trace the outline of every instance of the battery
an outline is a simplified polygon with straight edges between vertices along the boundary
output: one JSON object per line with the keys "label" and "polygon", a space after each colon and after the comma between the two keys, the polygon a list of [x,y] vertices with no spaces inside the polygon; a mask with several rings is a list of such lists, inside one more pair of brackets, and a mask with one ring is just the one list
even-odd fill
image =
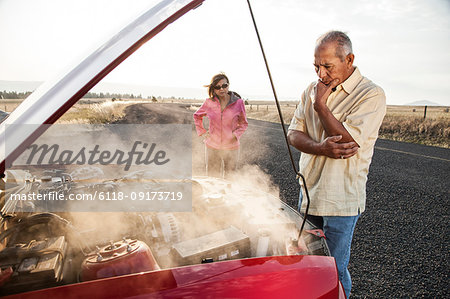
{"label": "battery", "polygon": [[67,246],[67,243],[64,236],[50,238],[40,241],[32,241],[27,244],[22,244],[11,247],[7,247],[0,252],[0,268],[12,267],[14,271],[10,281],[3,286],[0,292],[1,295],[22,290],[32,290],[38,287],[53,286],[62,280],[62,269]]}
{"label": "battery", "polygon": [[173,247],[173,253],[175,258],[180,266],[184,265],[199,264],[204,260],[219,261],[233,259],[245,258],[250,256],[250,240],[248,236],[233,226],[230,226],[229,228],[222,230],[196,238],[174,244]]}

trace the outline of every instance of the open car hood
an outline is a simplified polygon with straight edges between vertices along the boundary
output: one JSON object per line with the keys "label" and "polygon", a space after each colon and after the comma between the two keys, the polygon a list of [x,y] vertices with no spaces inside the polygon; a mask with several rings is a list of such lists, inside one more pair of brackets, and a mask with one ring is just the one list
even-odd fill
{"label": "open car hood", "polygon": [[[272,202],[271,209],[257,201],[266,196],[258,194],[259,190],[242,190],[228,182],[208,177],[192,180],[195,196],[193,202],[193,213],[134,213],[133,217],[124,213],[124,217],[133,218],[127,230],[139,235],[143,233],[153,246],[151,251],[144,242],[124,237],[122,241],[113,242],[87,254],[80,248],[68,245],[81,238],[88,243],[97,241],[91,230],[85,230],[82,238],[79,229],[72,229],[70,222],[57,215],[49,213],[37,213],[14,223],[0,234],[0,240],[12,238],[11,244],[21,246],[8,246],[2,251],[6,265],[15,265],[15,273],[25,273],[22,280],[9,272],[0,271],[0,295],[15,294],[18,287],[34,291],[11,296],[17,298],[65,297],[70,298],[89,296],[101,298],[182,297],[207,297],[211,298],[230,297],[291,297],[295,295],[326,298],[345,297],[338,279],[335,263],[331,257],[322,232],[315,231],[309,223],[307,256],[291,256],[287,249],[292,240],[270,232],[281,225],[298,236],[300,215],[289,206],[268,196],[267,202]],[[0,124],[0,174],[4,173],[7,167],[52,124],[103,78],[137,49],[178,18],[201,4],[205,0],[164,0],[137,19],[69,71],[52,81],[42,85]],[[70,186],[77,187],[77,182],[73,182],[65,172],[50,171],[51,181],[46,174],[39,179],[33,180],[25,176],[21,182],[43,190],[53,182],[52,187]],[[131,177],[80,186],[85,190],[96,188],[114,188],[129,181],[145,187],[146,180],[137,175]],[[45,232],[65,227],[73,236],[57,235],[36,241],[34,233],[37,226],[45,226]],[[208,222],[201,227],[205,232],[199,236],[192,234],[193,219],[208,216]],[[41,263],[48,266],[47,260],[39,258],[39,266],[32,268],[37,253],[50,258],[54,263],[40,272]],[[82,263],[75,251],[87,257],[80,267],[83,271],[71,266]],[[268,214],[269,224],[261,222],[261,210]],[[232,214],[236,214],[235,227],[227,222]],[[184,232],[193,235],[185,239],[180,238],[182,228],[186,228]],[[9,290],[5,281],[11,277],[14,283]],[[47,280],[50,272],[51,284],[42,284],[39,280]],[[20,230],[26,231],[32,238],[20,236]],[[212,249],[206,246],[210,240],[217,242]],[[128,272],[121,272],[123,267],[137,267]],[[66,253],[71,253],[74,259],[65,259]],[[67,285],[52,287],[59,284],[67,279]],[[32,278],[36,280],[35,285],[28,286]],[[102,231],[110,231],[109,226],[104,226]],[[157,265],[152,250],[155,255],[162,268]],[[200,250],[196,244],[206,244]],[[19,171],[13,170],[15,176],[19,177]],[[150,261],[149,266],[140,261]],[[268,251],[273,257],[265,257]],[[114,273],[105,273],[105,269]]]}
{"label": "open car hood", "polygon": [[70,70],[57,78],[42,85],[17,107],[0,125],[0,173],[4,172],[6,167],[16,158],[35,140],[43,133],[48,126],[41,126],[45,124],[52,124],[58,119],[96,84],[142,45],[164,29],[168,25],[189,11],[201,5],[204,0],[164,0],[146,12],[114,36],[80,63]]}

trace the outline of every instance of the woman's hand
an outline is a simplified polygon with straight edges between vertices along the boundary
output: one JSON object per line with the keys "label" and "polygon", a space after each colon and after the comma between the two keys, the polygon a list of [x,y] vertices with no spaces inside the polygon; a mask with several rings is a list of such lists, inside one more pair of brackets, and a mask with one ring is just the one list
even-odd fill
{"label": "woman's hand", "polygon": [[210,135],[208,130],[207,132],[205,132],[202,136],[201,134],[202,140],[204,143],[209,137]]}

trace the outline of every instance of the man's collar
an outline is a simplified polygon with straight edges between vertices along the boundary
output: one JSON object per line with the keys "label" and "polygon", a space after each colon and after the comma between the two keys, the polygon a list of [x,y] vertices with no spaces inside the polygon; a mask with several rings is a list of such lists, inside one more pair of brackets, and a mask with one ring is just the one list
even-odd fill
{"label": "man's collar", "polygon": [[355,66],[355,68],[353,72],[341,85],[343,90],[348,94],[350,94],[356,87],[361,80],[362,79],[362,75],[361,75],[359,70],[358,67]]}

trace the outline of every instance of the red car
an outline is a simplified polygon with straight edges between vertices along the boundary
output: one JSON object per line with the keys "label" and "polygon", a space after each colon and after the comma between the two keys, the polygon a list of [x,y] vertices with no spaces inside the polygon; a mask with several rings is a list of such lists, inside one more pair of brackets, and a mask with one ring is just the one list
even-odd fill
{"label": "red car", "polygon": [[[56,80],[43,85],[31,95],[0,124],[0,172],[3,177],[0,244],[0,294],[16,298],[76,298],[83,297],[106,298],[141,298],[145,297],[166,298],[345,298],[338,276],[334,259],[330,256],[323,233],[307,222],[301,239],[303,246],[296,247],[302,218],[299,213],[269,193],[212,177],[173,178],[189,186],[192,196],[192,208],[191,212],[130,210],[114,213],[69,213],[40,210],[37,204],[28,204],[28,210],[19,210],[17,202],[10,199],[26,200],[33,194],[43,196],[89,193],[105,197],[125,188],[137,197],[135,190],[166,183],[156,181],[150,172],[143,170],[113,178],[102,178],[103,172],[94,166],[64,165],[57,169],[53,167],[21,169],[12,163],[52,124],[113,69],[142,45],[184,14],[202,4],[203,0],[166,0],[159,3],[117,34],[74,68]],[[123,221],[127,224],[112,232]],[[166,195],[176,200],[175,193]],[[107,165],[116,173],[115,165]]]}

